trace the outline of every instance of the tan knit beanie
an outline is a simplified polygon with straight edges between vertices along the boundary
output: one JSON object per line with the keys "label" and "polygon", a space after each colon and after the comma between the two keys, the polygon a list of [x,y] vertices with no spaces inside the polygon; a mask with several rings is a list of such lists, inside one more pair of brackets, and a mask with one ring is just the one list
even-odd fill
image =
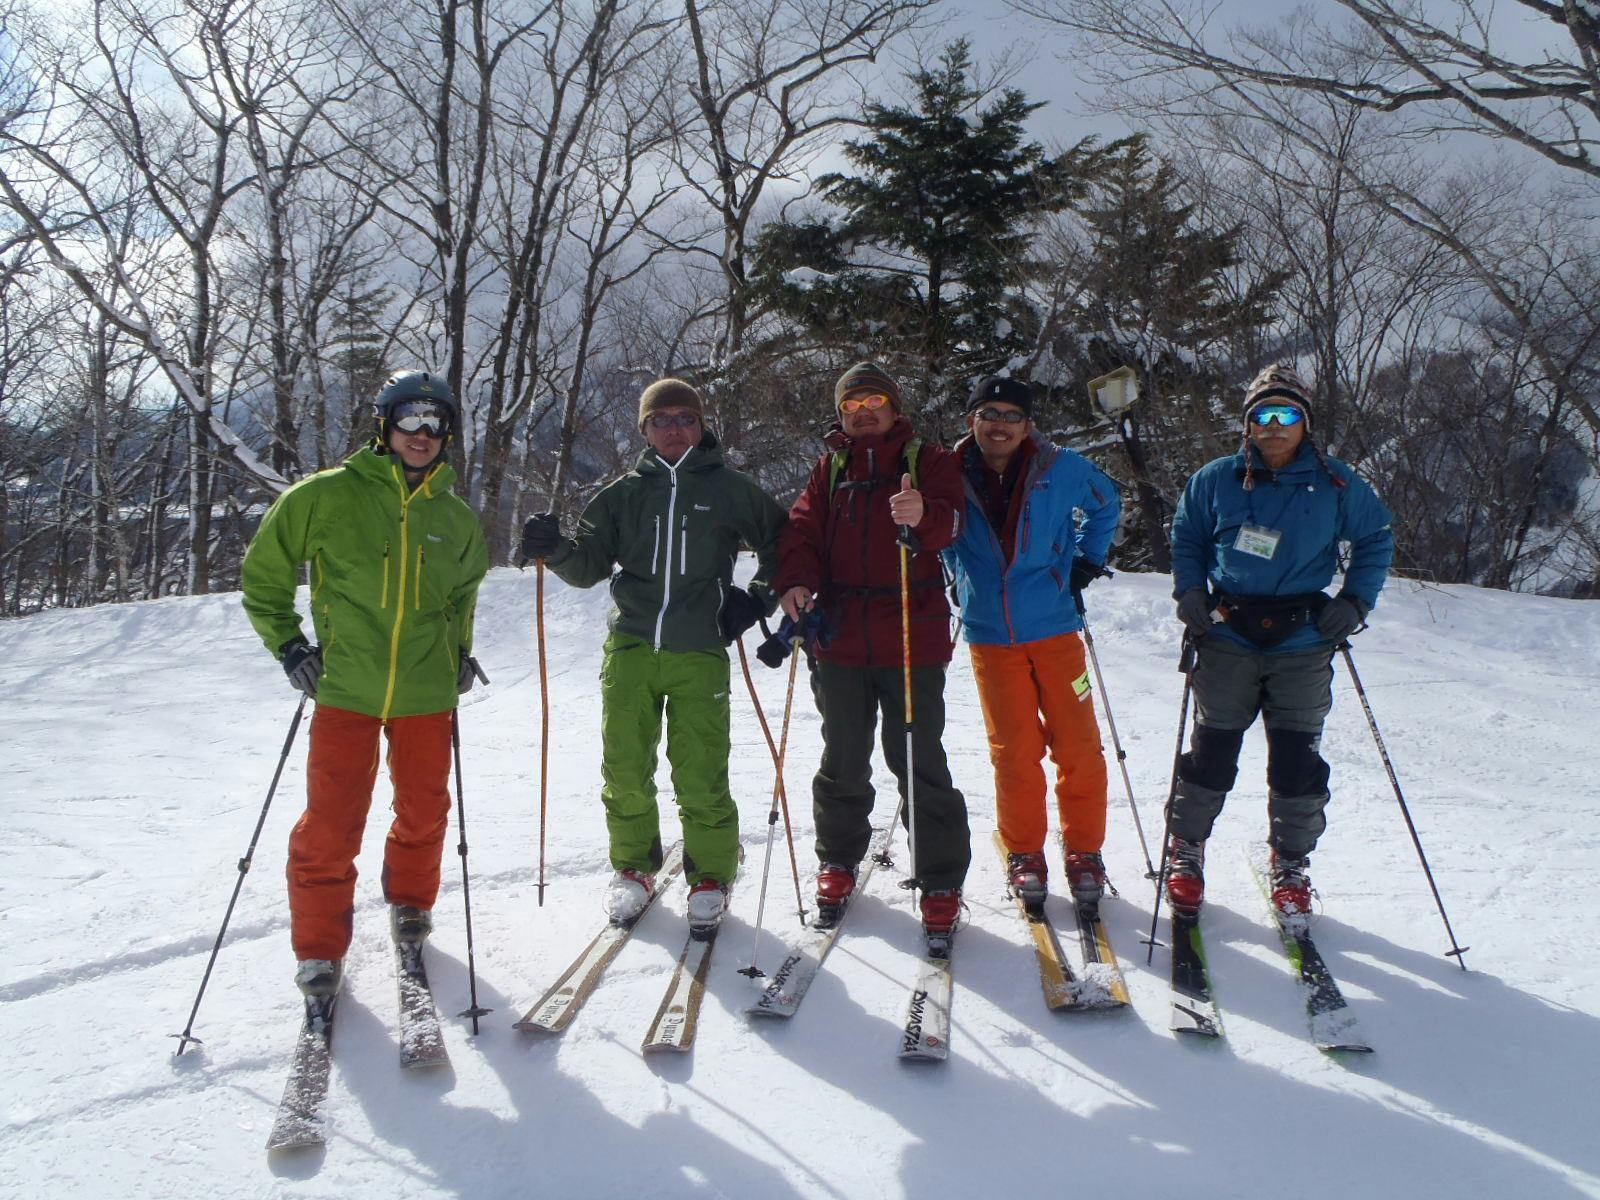
{"label": "tan knit beanie", "polygon": [[680,379],[668,377],[658,380],[644,389],[639,400],[638,425],[642,432],[650,414],[657,410],[667,408],[689,408],[702,415],[703,420],[704,406],[700,394],[692,385]]}

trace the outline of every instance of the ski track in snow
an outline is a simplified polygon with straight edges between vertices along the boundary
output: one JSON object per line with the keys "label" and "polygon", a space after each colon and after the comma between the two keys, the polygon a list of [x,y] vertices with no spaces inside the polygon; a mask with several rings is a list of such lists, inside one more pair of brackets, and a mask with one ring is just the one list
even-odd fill
{"label": "ski track in snow", "polygon": [[[482,591],[477,654],[494,683],[470,693],[462,711],[473,907],[482,1035],[453,1015],[468,1005],[457,835],[451,828],[429,962],[453,1066],[402,1076],[396,1064],[395,982],[378,879],[386,806],[382,778],[359,865],[356,928],[338,1020],[326,1151],[270,1161],[263,1151],[299,1022],[282,883],[286,837],[302,805],[305,731],[291,753],[195,1029],[206,1045],[175,1060],[168,1034],[182,1029],[295,704],[232,594],[50,613],[0,624],[0,726],[9,759],[0,814],[0,999],[7,1025],[0,1197],[421,1197],[968,1197],[1045,1188],[1089,1195],[1296,1196],[1600,1197],[1596,1075],[1600,1073],[1600,957],[1553,900],[1581,889],[1597,849],[1593,742],[1600,723],[1600,605],[1393,581],[1354,653],[1470,968],[1457,968],[1343,663],[1323,751],[1335,768],[1330,828],[1312,864],[1321,899],[1313,932],[1377,1054],[1339,1061],[1311,1048],[1296,987],[1238,845],[1263,834],[1264,739],[1251,731],[1208,878],[1207,948],[1227,1041],[1196,1045],[1167,1033],[1166,953],[1144,962],[1151,893],[1115,766],[1107,862],[1121,893],[1102,908],[1134,1001],[1126,1011],[1057,1015],[1044,1007],[1028,941],[985,844],[994,819],[987,749],[964,646],[950,675],[946,745],[972,813],[975,854],[957,955],[951,1060],[941,1066],[893,1061],[919,934],[897,871],[878,871],[796,1018],[755,1025],[741,1014],[758,987],[737,972],[750,961],[772,779],[770,758],[734,659],[734,780],[747,856],[690,1055],[646,1060],[637,1049],[682,946],[682,882],[649,914],[570,1029],[556,1038],[510,1028],[595,933],[609,868],[597,784],[604,591],[546,590],[553,703],[546,905],[536,906],[538,699],[530,574],[495,570]],[[1088,592],[1093,630],[1152,852],[1156,855],[1181,691],[1167,579],[1123,573]],[[810,888],[809,777],[818,756],[818,725],[803,679],[797,689],[787,782],[802,872]],[[757,962],[770,969],[795,930],[793,883],[779,833]],[[786,673],[770,671],[751,662],[775,736]],[[1073,965],[1078,941],[1056,898],[1051,909]],[[663,762],[663,840],[678,836]],[[893,780],[880,770],[878,822],[887,819]]]}

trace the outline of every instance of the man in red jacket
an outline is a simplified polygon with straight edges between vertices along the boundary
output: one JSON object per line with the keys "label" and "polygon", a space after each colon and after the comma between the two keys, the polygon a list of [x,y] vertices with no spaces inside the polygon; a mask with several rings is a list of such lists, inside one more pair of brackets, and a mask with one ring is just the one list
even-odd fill
{"label": "man in red jacket", "polygon": [[906,793],[906,760],[899,529],[908,526],[917,545],[910,568],[910,602],[916,867],[922,892],[922,918],[929,937],[949,937],[961,910],[961,889],[971,856],[965,800],[951,780],[943,746],[945,672],[953,651],[939,552],[956,540],[963,507],[963,484],[958,460],[945,449],[914,438],[895,381],[879,366],[864,361],[847,370],[834,387],[840,423],[794,506],[780,543],[781,564],[774,587],[792,620],[814,605],[822,611],[831,636],[814,651],[810,681],[822,724],[824,750],[812,787],[817,835],[819,925],[836,921],[854,890],[856,869],[868,848],[873,800],[871,749],[878,714],[883,713],[883,756]]}

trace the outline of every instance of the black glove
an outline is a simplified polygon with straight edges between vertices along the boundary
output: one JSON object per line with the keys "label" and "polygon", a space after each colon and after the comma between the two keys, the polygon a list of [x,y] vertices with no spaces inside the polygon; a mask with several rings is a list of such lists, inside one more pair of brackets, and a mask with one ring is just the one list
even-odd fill
{"label": "black glove", "polygon": [[488,679],[475,659],[463,649],[459,656],[458,679],[458,694],[465,694],[471,690],[476,680],[481,679],[487,684]]}
{"label": "black glove", "polygon": [[1362,624],[1369,609],[1357,596],[1342,592],[1327,603],[1317,618],[1317,628],[1323,638],[1336,644],[1343,642],[1355,633]]}
{"label": "black glove", "polygon": [[1210,632],[1214,623],[1212,617],[1212,604],[1204,587],[1192,587],[1184,592],[1177,602],[1176,613],[1191,635],[1201,638]]}
{"label": "black glove", "polygon": [[520,546],[521,559],[524,563],[538,559],[546,559],[554,556],[563,544],[558,518],[552,513],[541,513],[528,518],[523,527]]}
{"label": "black glove", "polygon": [[1103,565],[1094,563],[1081,555],[1074,558],[1070,571],[1069,586],[1076,608],[1081,613],[1085,611],[1082,593],[1085,588],[1096,579],[1102,577],[1109,577],[1112,573]]}
{"label": "black glove", "polygon": [[303,637],[295,637],[280,649],[280,660],[291,685],[309,697],[316,699],[318,682],[323,671],[323,663],[320,648],[310,646]]}
{"label": "black glove", "polygon": [[718,614],[718,627],[725,644],[731,644],[766,615],[766,606],[746,591],[736,586],[729,586],[722,607]]}

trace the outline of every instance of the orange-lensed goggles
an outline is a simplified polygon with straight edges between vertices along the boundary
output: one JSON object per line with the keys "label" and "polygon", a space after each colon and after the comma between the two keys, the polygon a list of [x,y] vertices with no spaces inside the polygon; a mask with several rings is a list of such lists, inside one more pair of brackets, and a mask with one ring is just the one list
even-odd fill
{"label": "orange-lensed goggles", "polygon": [[875,410],[880,409],[891,403],[890,398],[887,394],[875,393],[866,396],[852,397],[847,398],[840,402],[839,408],[842,413],[852,414],[863,409]]}

